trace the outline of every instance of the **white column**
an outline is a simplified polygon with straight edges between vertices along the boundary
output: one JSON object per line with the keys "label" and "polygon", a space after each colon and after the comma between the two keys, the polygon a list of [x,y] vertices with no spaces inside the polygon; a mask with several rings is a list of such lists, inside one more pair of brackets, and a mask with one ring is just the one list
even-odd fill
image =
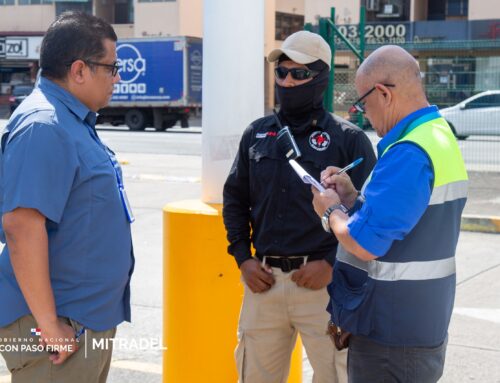
{"label": "white column", "polygon": [[208,203],[221,203],[223,185],[236,154],[239,141],[243,131],[253,120],[263,116],[264,112],[264,0],[205,0],[204,6],[203,60],[202,163],[202,201]]}

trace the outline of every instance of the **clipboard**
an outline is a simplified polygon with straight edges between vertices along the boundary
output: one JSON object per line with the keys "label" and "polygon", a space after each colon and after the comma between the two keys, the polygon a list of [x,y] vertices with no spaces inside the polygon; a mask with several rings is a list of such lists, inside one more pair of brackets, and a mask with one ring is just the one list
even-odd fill
{"label": "clipboard", "polygon": [[292,167],[297,174],[305,184],[309,184],[313,186],[319,191],[322,193],[326,191],[326,189],[315,179],[301,166],[294,160],[292,159],[293,160],[289,160],[289,162]]}

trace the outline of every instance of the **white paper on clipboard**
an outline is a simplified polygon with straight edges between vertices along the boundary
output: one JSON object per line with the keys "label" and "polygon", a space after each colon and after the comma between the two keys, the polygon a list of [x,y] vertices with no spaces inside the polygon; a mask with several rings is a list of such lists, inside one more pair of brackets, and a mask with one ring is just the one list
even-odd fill
{"label": "white paper on clipboard", "polygon": [[302,180],[305,184],[310,184],[315,187],[318,191],[323,192],[325,192],[325,188],[315,179],[303,168],[294,160],[293,159],[288,161],[294,170]]}

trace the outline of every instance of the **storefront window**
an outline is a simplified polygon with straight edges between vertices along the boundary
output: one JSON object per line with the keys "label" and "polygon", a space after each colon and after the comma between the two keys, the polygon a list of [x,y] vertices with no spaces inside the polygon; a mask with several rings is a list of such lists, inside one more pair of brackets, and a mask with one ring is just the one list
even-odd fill
{"label": "storefront window", "polygon": [[476,91],[489,90],[493,90],[500,89],[500,56],[491,56],[489,57],[476,57],[476,66],[475,89]]}
{"label": "storefront window", "polygon": [[15,5],[15,0],[0,0],[0,6],[3,5]]}
{"label": "storefront window", "polygon": [[430,100],[442,107],[454,105],[482,91],[500,89],[500,56],[494,56],[475,57],[465,56],[456,56],[454,57],[431,57],[420,60],[420,67],[423,71],[426,93]]}
{"label": "storefront window", "polygon": [[468,14],[468,0],[448,0],[447,5],[447,13],[446,11],[447,16],[467,16]]}
{"label": "storefront window", "polygon": [[409,21],[410,15],[410,0],[362,0],[366,10],[366,19],[368,22],[395,21]]}
{"label": "storefront window", "polygon": [[137,0],[140,2],[174,2],[177,0]]}
{"label": "storefront window", "polygon": [[276,12],[276,21],[275,19],[276,26],[275,35],[275,39],[283,41],[290,35],[295,32],[302,30],[304,26],[304,15],[299,15],[280,12]]}
{"label": "storefront window", "polygon": [[448,17],[467,17],[468,13],[468,0],[434,0],[428,2],[428,20],[444,20]]}
{"label": "storefront window", "polygon": [[69,11],[78,11],[85,12],[91,14],[92,14],[92,5],[90,1],[86,2],[62,2],[58,1],[54,4],[56,4],[56,16],[58,16],[64,12]]}
{"label": "storefront window", "polygon": [[133,23],[133,0],[115,0],[114,5],[114,24],[129,24]]}
{"label": "storefront window", "polygon": [[18,4],[21,5],[34,5],[47,4],[51,4],[55,1],[51,0],[18,0]]}

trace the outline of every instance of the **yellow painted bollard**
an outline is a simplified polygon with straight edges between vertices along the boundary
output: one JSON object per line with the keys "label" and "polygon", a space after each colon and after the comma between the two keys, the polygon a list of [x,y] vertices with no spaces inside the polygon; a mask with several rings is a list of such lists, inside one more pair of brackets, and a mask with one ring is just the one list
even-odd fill
{"label": "yellow painted bollard", "polygon": [[[182,201],[166,205],[163,210],[163,219],[164,241],[163,245],[164,263],[164,320],[163,343],[166,348],[163,355],[163,383],[236,383],[238,378],[235,365],[234,352],[237,342],[236,332],[243,293],[239,271],[233,258],[227,254],[227,246],[226,235],[222,220],[221,205],[208,205],[200,201]],[[289,383],[302,383],[302,344],[298,341],[292,359]]]}

